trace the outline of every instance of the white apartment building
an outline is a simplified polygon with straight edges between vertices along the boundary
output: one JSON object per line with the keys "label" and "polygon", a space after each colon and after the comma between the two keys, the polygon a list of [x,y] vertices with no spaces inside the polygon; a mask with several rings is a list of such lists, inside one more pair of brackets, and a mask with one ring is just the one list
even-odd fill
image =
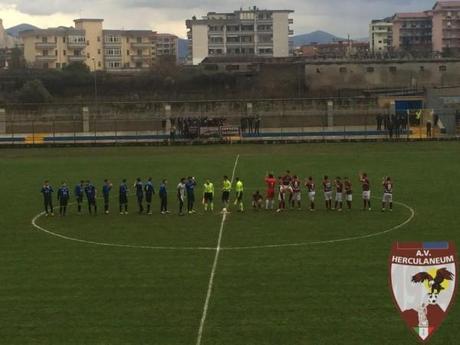
{"label": "white apartment building", "polygon": [[371,53],[381,53],[386,52],[392,48],[393,44],[393,24],[391,18],[387,18],[379,20],[373,20],[370,25],[369,41],[370,49]]}
{"label": "white apartment building", "polygon": [[200,64],[207,56],[249,56],[286,57],[290,56],[290,36],[294,34],[290,27],[294,20],[288,17],[295,11],[289,10],[262,10],[255,7],[248,10],[241,9],[232,13],[219,13],[211,12],[200,19],[194,17],[186,22],[188,37],[191,42],[190,49],[191,62],[195,65]]}

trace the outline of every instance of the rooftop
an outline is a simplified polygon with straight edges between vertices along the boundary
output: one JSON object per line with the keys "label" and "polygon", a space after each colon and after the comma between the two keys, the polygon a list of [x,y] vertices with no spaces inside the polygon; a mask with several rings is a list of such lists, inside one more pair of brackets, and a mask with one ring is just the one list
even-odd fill
{"label": "rooftop", "polygon": [[437,1],[433,7],[433,11],[435,9],[443,9],[460,8],[460,1]]}
{"label": "rooftop", "polygon": [[104,20],[104,19],[88,18],[78,18],[80,19],[75,19],[74,21],[75,23],[88,22],[103,22]]}

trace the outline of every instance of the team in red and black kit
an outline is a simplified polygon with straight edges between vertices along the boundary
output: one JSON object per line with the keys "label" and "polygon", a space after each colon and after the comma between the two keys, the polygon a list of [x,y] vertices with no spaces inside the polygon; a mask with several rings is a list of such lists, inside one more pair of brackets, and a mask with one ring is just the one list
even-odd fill
{"label": "team in red and black kit", "polygon": [[371,196],[370,181],[367,174],[363,173],[364,174],[360,174],[360,180],[362,187],[363,208],[363,210],[367,210],[371,211]]}

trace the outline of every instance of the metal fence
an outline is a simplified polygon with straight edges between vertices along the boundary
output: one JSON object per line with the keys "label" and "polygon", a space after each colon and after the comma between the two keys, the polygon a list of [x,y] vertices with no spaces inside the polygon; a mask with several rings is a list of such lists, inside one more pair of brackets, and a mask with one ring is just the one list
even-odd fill
{"label": "metal fence", "polygon": [[460,133],[460,119],[458,115],[434,115],[432,111],[426,110],[414,111],[401,114],[390,114],[391,111],[358,104],[339,104],[304,102],[300,106],[295,102],[278,104],[272,101],[263,103],[234,105],[198,106],[199,112],[183,106],[177,108],[162,104],[155,107],[138,106],[125,109],[102,106],[98,107],[64,106],[54,107],[54,111],[44,108],[7,109],[0,117],[0,144],[20,145],[25,144],[37,145],[50,144],[78,144],[147,142],[232,141],[281,141],[411,139],[456,138]]}

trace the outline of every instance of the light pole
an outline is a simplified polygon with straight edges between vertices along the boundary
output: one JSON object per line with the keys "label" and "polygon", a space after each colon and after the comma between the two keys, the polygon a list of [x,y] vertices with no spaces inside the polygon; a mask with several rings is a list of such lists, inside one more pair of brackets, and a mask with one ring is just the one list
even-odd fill
{"label": "light pole", "polygon": [[94,68],[93,72],[94,76],[94,94],[95,106],[97,110],[98,95],[97,97],[97,81],[96,66],[96,62],[95,58],[92,58]]}
{"label": "light pole", "polygon": [[97,88],[97,83],[96,66],[96,62],[95,58],[92,58],[94,70],[93,69],[94,79],[94,94],[95,108],[94,125],[94,129],[95,139],[96,141],[97,131],[97,127],[98,107]]}

